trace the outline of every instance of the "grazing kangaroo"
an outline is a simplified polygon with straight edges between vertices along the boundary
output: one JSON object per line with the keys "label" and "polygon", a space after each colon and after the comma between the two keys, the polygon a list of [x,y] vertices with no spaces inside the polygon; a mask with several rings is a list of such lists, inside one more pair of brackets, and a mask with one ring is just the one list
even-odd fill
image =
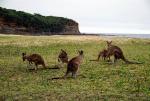
{"label": "grazing kangaroo", "polygon": [[[107,55],[107,53],[108,51],[105,49],[103,49],[103,50],[99,52],[98,57],[96,60],[89,60],[92,61],[99,61],[99,60],[101,56],[103,60],[105,60]],[[108,57],[109,59],[110,61],[110,57]]]}
{"label": "grazing kangaroo", "polygon": [[65,52],[62,48],[61,51],[58,57],[58,62],[67,63],[68,63],[68,56],[66,52],[66,50]]}
{"label": "grazing kangaroo", "polygon": [[29,63],[30,64],[33,62],[34,63],[36,67],[35,66],[35,70],[37,70],[38,65],[42,65],[45,69],[46,67],[44,61],[44,59],[38,54],[36,54],[26,55],[26,53],[22,53],[22,57],[23,61],[27,60]]}
{"label": "grazing kangaroo", "polygon": [[119,46],[112,45],[112,41],[108,42],[110,41],[105,41],[107,42],[108,50],[107,48],[108,51],[106,57],[110,57],[110,56],[114,55],[114,61],[115,63],[118,59],[122,59],[125,63],[132,64],[142,64],[138,62],[133,62],[129,61],[124,57],[123,52],[121,49],[122,48],[117,47]]}
{"label": "grazing kangaroo", "polygon": [[61,77],[57,77],[51,79],[53,80],[54,79],[65,79],[69,73],[72,73],[72,77],[75,78],[76,78],[77,70],[78,72],[79,67],[83,60],[83,51],[81,51],[83,50],[79,51],[79,55],[73,58],[68,62],[67,66],[67,70],[65,76]]}

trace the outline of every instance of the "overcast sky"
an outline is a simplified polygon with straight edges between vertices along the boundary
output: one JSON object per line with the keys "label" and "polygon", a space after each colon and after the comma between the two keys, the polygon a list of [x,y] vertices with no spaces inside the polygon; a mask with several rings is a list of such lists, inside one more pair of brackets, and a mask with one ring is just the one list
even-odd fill
{"label": "overcast sky", "polygon": [[19,10],[31,13],[39,13],[43,15],[47,15],[60,16],[70,18],[76,20],[79,24],[80,30],[81,32],[106,33],[143,33],[147,34],[148,32],[150,35],[150,0],[0,0],[0,6],[2,7]]}

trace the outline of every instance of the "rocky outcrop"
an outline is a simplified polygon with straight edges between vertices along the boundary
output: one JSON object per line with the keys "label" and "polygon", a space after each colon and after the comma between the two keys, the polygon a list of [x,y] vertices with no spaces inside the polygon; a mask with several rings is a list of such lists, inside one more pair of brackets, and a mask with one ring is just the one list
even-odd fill
{"label": "rocky outcrop", "polygon": [[13,22],[9,22],[4,18],[0,17],[0,33],[7,34],[35,34],[40,35],[38,34],[42,35],[40,34],[45,35],[60,34],[68,34],[66,35],[71,34],[80,34],[79,27],[78,28],[78,23],[74,21],[70,21],[66,23],[67,24],[63,26],[65,26],[62,32],[57,33],[53,32],[48,31],[50,32],[40,31],[39,31],[34,28],[30,27],[31,28],[28,28],[24,26],[18,26],[17,23]]}
{"label": "rocky outcrop", "polygon": [[5,19],[1,17],[0,20],[0,33],[9,34],[20,34],[18,33],[22,34],[25,33],[23,34],[27,33],[28,33],[28,32],[27,28],[26,28],[22,26],[17,26],[17,24],[13,22],[9,22],[5,20]]}
{"label": "rocky outcrop", "polygon": [[66,34],[80,34],[79,30],[78,23],[71,21],[67,23],[64,28],[63,33]]}
{"label": "rocky outcrop", "polygon": [[45,16],[38,14],[31,14],[26,12],[13,10],[12,9],[8,9],[0,7],[0,33],[4,33],[23,34],[32,34],[36,35],[41,34],[49,35],[56,34],[80,34],[78,26],[78,23],[71,19],[66,18],[62,17],[50,16]]}

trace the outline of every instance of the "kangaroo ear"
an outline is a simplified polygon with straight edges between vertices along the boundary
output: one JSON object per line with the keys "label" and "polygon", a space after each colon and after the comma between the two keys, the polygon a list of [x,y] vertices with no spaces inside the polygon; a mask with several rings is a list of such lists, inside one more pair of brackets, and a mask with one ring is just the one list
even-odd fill
{"label": "kangaroo ear", "polygon": [[61,50],[62,52],[66,52],[62,49]]}
{"label": "kangaroo ear", "polygon": [[27,54],[26,53],[22,53],[23,56]]}
{"label": "kangaroo ear", "polygon": [[109,41],[106,41],[107,44],[109,44]]}
{"label": "kangaroo ear", "polygon": [[61,52],[67,54],[66,51],[65,52],[62,48],[61,51]]}
{"label": "kangaroo ear", "polygon": [[107,41],[106,40],[107,44],[111,44],[113,42],[111,41]]}
{"label": "kangaroo ear", "polygon": [[79,54],[83,54],[83,50],[77,51],[79,52]]}
{"label": "kangaroo ear", "polygon": [[81,49],[80,54],[83,54],[83,50],[82,51]]}

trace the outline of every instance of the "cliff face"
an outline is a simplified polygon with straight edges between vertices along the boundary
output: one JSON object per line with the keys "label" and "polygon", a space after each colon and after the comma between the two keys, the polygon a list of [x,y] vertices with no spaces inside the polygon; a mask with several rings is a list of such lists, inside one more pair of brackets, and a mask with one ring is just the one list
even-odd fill
{"label": "cliff face", "polygon": [[38,14],[32,14],[20,11],[12,10],[13,9],[8,9],[0,7],[0,33],[23,34],[30,34],[39,35],[43,34],[47,35],[58,34],[80,34],[78,26],[78,23],[71,19],[66,18],[62,17],[50,16],[45,16]]}
{"label": "cliff face", "polygon": [[68,21],[64,26],[63,31],[57,33],[48,31],[44,31],[40,30],[41,31],[34,29],[36,28],[29,27],[31,28],[28,28],[24,26],[18,26],[17,23],[8,21],[4,18],[0,17],[0,33],[9,34],[38,34],[38,35],[40,34],[45,35],[60,34],[80,34],[79,27],[78,28],[78,23],[74,21]]}
{"label": "cliff face", "polygon": [[78,23],[71,21],[69,21],[65,26],[63,30],[63,33],[66,34],[80,34],[79,30]]}
{"label": "cliff face", "polygon": [[[23,33],[27,32],[26,33],[28,32],[26,28],[22,26],[23,27],[19,26],[21,27],[17,26],[17,24],[12,22],[7,22],[4,18],[0,18],[0,33],[12,34],[19,33],[21,34],[22,33],[25,32]],[[20,33],[20,32],[21,32],[21,33]]]}

